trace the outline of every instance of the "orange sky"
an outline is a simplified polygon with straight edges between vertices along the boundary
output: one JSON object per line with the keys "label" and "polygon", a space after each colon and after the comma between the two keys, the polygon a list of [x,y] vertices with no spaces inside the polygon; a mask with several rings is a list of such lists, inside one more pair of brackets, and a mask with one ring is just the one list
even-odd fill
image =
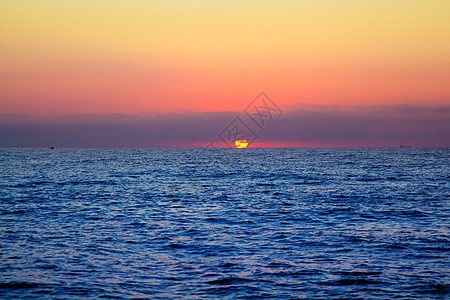
{"label": "orange sky", "polygon": [[0,5],[0,113],[18,113],[48,115],[75,113],[115,113],[138,114],[184,111],[240,111],[261,91],[265,91],[286,111],[300,104],[381,105],[391,104],[444,105],[450,103],[450,2],[446,0],[393,0],[363,1],[359,0],[273,1],[240,0],[216,1],[196,0],[192,1],[88,0],[4,0]]}

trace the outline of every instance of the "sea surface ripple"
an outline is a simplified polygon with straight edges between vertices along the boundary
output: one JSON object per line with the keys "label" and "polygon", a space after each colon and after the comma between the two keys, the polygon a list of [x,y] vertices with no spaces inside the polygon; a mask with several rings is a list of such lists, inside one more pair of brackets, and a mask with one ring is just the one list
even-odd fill
{"label": "sea surface ripple", "polygon": [[87,299],[109,298],[120,299],[148,298],[246,299],[264,298],[275,299],[449,299],[450,202],[450,148],[346,148],[342,149],[282,148],[273,149],[0,149],[0,298]]}

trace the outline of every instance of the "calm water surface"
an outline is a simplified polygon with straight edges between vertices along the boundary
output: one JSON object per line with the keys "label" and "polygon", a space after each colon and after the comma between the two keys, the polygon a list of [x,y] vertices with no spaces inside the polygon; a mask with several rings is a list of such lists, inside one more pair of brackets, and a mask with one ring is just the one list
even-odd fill
{"label": "calm water surface", "polygon": [[369,299],[448,299],[450,278],[450,149],[398,149],[27,149],[1,149],[0,157],[0,297],[5,299],[28,298],[48,299],[147,298],[252,299],[256,298],[299,299],[305,298],[328,299],[356,298]]}

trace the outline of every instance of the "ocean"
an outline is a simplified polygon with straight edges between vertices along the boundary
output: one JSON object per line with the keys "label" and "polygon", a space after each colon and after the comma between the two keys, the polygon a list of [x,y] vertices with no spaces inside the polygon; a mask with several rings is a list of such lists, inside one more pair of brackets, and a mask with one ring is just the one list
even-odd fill
{"label": "ocean", "polygon": [[0,298],[9,299],[259,299],[449,299],[450,289],[450,148],[305,148],[189,149],[57,149],[0,149]]}

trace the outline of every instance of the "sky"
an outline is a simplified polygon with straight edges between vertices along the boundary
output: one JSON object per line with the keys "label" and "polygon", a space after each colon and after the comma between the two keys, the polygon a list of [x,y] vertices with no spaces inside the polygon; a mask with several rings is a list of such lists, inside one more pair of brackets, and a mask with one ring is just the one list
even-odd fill
{"label": "sky", "polygon": [[[284,113],[263,130],[256,125],[258,138],[253,145],[266,146],[395,146],[403,142],[418,146],[450,146],[450,113],[450,1],[444,0],[270,0],[190,0],[3,0],[0,4],[0,136],[0,146],[42,146],[43,142],[69,146],[201,146],[218,137],[222,129],[263,90]],[[108,133],[94,143],[82,138],[94,127],[104,123],[106,118],[121,130],[142,130],[152,132],[148,135],[130,134],[137,140],[130,141],[125,136]],[[50,125],[32,136],[37,139],[33,144],[25,132],[34,132],[32,127],[43,122],[57,126],[67,123],[67,118],[74,122],[78,137],[68,142],[52,130]],[[195,118],[210,130],[201,130],[194,133],[185,126],[194,126]],[[344,131],[336,134],[336,127]]]}

